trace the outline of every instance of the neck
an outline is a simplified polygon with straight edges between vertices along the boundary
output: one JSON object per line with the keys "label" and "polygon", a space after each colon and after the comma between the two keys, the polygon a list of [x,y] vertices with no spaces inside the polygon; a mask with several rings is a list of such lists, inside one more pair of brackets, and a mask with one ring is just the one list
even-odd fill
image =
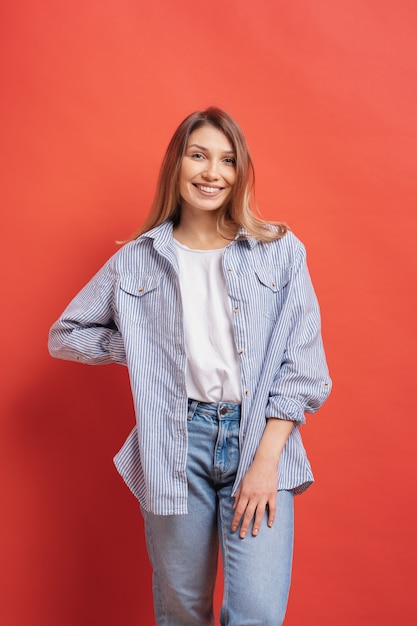
{"label": "neck", "polygon": [[174,237],[181,243],[189,248],[205,250],[225,247],[231,241],[221,235],[217,230],[217,212],[199,212],[192,215],[187,211],[182,211],[179,224],[174,229]]}

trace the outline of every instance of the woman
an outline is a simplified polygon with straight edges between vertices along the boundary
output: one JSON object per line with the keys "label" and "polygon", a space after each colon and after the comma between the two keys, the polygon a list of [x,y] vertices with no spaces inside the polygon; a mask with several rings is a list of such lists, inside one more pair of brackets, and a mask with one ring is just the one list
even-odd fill
{"label": "woman", "polygon": [[49,347],[52,356],[91,364],[122,363],[128,366],[136,414],[136,425],[115,459],[116,467],[139,501],[144,518],[148,552],[153,569],[154,603],[157,625],[214,625],[212,602],[220,543],[224,574],[224,596],[220,624],[276,626],[283,623],[290,584],[293,537],[293,495],[304,491],[314,480],[298,431],[306,413],[315,412],[328,396],[331,386],[321,341],[319,309],[307,269],[304,247],[283,223],[269,224],[254,216],[250,204],[253,169],[245,138],[235,121],[222,110],[211,108],[188,116],[175,132],[165,155],[151,212],[143,228],[107,262],[68,307],[50,331]]}

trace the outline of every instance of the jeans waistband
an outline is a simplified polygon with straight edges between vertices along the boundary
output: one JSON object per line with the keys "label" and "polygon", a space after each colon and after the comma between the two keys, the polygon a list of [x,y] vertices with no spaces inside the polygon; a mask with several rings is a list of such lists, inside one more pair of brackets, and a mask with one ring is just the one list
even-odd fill
{"label": "jeans waistband", "polygon": [[198,412],[214,418],[218,420],[240,420],[240,405],[228,402],[212,403],[201,402],[193,399],[188,399],[188,417],[192,418],[195,413]]}

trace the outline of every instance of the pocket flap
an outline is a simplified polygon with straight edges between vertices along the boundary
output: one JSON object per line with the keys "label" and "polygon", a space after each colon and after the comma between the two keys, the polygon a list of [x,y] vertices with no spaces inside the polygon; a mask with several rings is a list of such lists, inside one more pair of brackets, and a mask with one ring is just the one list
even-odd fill
{"label": "pocket flap", "polygon": [[278,292],[290,281],[291,267],[279,267],[277,268],[259,268],[255,269],[255,273],[259,280],[262,284],[270,289],[274,292]]}
{"label": "pocket flap", "polygon": [[161,276],[161,275],[139,274],[123,275],[120,281],[120,288],[127,293],[139,297],[154,290],[158,286]]}

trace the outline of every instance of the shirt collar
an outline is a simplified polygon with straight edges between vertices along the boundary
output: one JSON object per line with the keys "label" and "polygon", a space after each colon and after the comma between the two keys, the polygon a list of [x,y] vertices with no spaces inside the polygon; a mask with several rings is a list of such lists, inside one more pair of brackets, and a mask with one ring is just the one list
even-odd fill
{"label": "shirt collar", "polygon": [[148,231],[140,236],[139,239],[145,238],[154,239],[154,247],[158,249],[162,248],[168,245],[172,242],[173,222],[170,220],[166,220],[157,226]]}
{"label": "shirt collar", "polygon": [[[154,246],[157,250],[168,245],[172,242],[173,230],[173,224],[172,220],[166,220],[159,225],[148,231],[140,236],[139,239],[146,238],[154,239]],[[259,240],[249,234],[249,232],[244,227],[240,227],[235,237],[235,241],[247,241],[250,248],[254,248],[259,242]]]}
{"label": "shirt collar", "polygon": [[241,240],[247,241],[249,246],[251,249],[255,247],[259,242],[259,240],[254,237],[250,235],[246,228],[240,227],[236,235],[235,240],[236,241],[243,241]]}

